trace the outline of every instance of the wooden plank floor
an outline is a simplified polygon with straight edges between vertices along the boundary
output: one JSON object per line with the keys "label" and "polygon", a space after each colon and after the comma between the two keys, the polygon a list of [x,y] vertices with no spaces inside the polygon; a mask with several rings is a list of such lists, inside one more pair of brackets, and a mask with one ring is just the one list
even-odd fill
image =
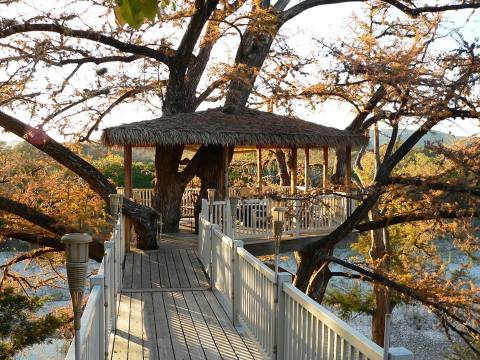
{"label": "wooden plank floor", "polygon": [[145,252],[134,250],[126,255],[123,286],[118,309],[117,330],[112,335],[113,349],[110,359],[261,359],[262,357],[255,344],[243,333],[242,329],[233,326],[222,306],[209,287],[208,279],[196,254],[196,236],[186,231],[173,235],[163,235],[159,250]]}

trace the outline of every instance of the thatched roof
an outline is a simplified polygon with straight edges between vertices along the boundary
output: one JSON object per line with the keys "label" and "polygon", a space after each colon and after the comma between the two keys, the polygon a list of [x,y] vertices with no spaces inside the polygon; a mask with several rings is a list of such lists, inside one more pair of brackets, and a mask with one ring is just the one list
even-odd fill
{"label": "thatched roof", "polygon": [[293,117],[280,115],[249,109],[238,111],[229,111],[219,108],[191,113],[182,113],[151,120],[137,122],[104,129],[102,136],[102,142],[108,146],[130,145],[142,147],[160,145],[176,145],[180,144],[253,146],[270,147],[312,147],[348,145],[356,146],[366,144],[368,140],[364,135],[320,125]]}

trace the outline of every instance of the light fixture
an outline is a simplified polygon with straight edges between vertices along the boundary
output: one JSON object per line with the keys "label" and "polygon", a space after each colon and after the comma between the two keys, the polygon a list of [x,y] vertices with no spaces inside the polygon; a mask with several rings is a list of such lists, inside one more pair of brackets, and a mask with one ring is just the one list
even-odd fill
{"label": "light fixture", "polygon": [[210,189],[207,189],[207,195],[210,206],[211,204],[212,206],[215,198],[215,194],[216,190],[212,188],[208,188]]}
{"label": "light fixture", "polygon": [[274,206],[271,210],[273,227],[273,231],[275,248],[275,275],[277,278],[278,274],[279,258],[280,247],[281,235],[282,235],[285,218],[285,214],[288,209],[286,207]]}
{"label": "light fixture", "polygon": [[111,215],[116,216],[120,213],[123,205],[123,196],[119,194],[110,194],[109,197],[110,207]]}
{"label": "light fixture", "polygon": [[61,238],[61,242],[65,245],[65,252],[67,276],[69,290],[71,295],[74,315],[75,345],[75,360],[81,360],[81,355],[80,334],[81,320],[82,304],[88,267],[89,251],[89,244],[92,240],[91,236],[85,233],[70,233],[65,235]]}
{"label": "light fixture", "polygon": [[237,207],[240,199],[237,197],[232,197],[229,199],[230,203],[230,212],[232,220],[232,239],[234,238],[235,228],[235,222],[237,210]]}

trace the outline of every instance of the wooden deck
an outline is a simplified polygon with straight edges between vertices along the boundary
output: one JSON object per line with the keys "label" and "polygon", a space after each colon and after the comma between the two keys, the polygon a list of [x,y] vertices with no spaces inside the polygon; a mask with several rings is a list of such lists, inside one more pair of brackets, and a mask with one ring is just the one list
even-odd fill
{"label": "wooden deck", "polygon": [[159,250],[144,252],[134,250],[127,254],[123,282],[123,289],[120,297],[118,313],[117,328],[111,339],[110,349],[111,359],[261,359],[262,356],[254,342],[244,335],[242,329],[234,327],[215,295],[209,288],[209,281],[196,254],[196,236],[186,231],[175,235],[163,235]]}

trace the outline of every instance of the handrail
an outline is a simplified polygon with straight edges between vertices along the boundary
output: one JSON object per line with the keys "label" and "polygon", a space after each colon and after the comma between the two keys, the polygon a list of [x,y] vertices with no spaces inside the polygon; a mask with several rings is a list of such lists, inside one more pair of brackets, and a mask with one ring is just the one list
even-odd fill
{"label": "handrail", "polygon": [[244,259],[246,261],[254,268],[260,272],[269,280],[273,282],[274,282],[276,281],[275,277],[275,273],[267,266],[246,250],[243,248],[238,248],[237,251],[238,255]]}
{"label": "handrail", "polygon": [[[105,252],[96,275],[90,277],[90,292],[81,319],[80,340],[82,359],[89,360],[99,360],[108,358],[109,348],[109,339],[110,333],[116,329],[116,319],[117,295],[120,291],[122,286],[122,271],[125,254],[124,231],[124,220],[123,215],[119,217],[112,233],[111,240],[104,242]],[[80,360],[75,358],[75,341],[72,341],[65,359],[70,360]]]}
{"label": "handrail", "polygon": [[[307,318],[309,313],[310,318],[316,319],[323,330],[333,331],[335,338],[339,336],[342,340],[342,348],[350,347],[362,354],[366,358],[374,360],[383,360],[383,349],[362,334],[355,330],[349,325],[335,315],[330,311],[307,296],[293,285],[285,283],[282,289],[286,298],[284,301],[287,303],[287,317],[290,316],[288,302],[289,298],[295,302],[306,311],[302,316]],[[303,358],[307,359],[310,357],[302,357],[302,353],[294,350],[292,359],[299,359]],[[338,344],[331,344],[333,348],[327,350],[340,353],[340,349],[338,349]],[[331,341],[331,336],[329,332],[326,340],[330,345]],[[301,309],[296,308],[297,317],[301,314]],[[305,327],[302,331],[311,332],[312,330]],[[287,334],[291,337],[299,334]]]}
{"label": "handrail", "polygon": [[[211,282],[212,289],[220,295],[222,304],[234,323],[239,323],[259,346],[266,358],[288,360],[303,360],[320,359],[331,360],[352,358],[378,360],[383,360],[383,349],[295,287],[291,282],[292,276],[287,273],[280,273],[277,278],[275,273],[262,262],[242,247],[244,243],[232,239],[220,231],[218,224],[213,224],[206,218],[209,214],[207,201],[203,200],[202,212],[199,217],[200,228],[198,254]],[[413,354],[405,348],[390,348],[388,360],[413,360]],[[219,273],[222,267],[224,272]]]}

